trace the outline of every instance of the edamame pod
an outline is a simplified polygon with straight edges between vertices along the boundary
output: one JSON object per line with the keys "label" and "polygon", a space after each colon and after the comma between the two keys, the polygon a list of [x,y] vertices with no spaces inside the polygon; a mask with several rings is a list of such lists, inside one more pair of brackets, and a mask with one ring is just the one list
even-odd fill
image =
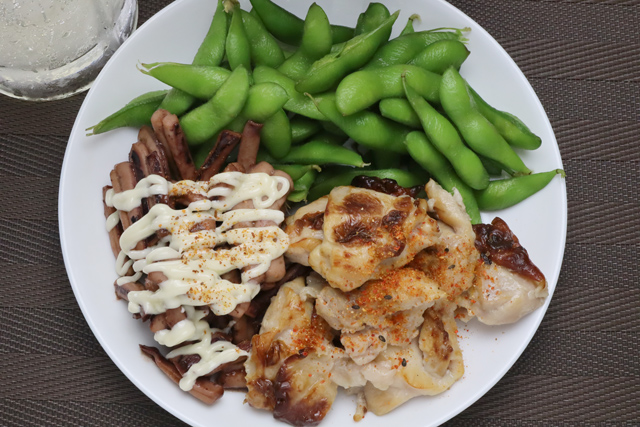
{"label": "edamame pod", "polygon": [[465,205],[466,210],[473,224],[482,223],[478,206],[472,190],[459,178],[447,160],[429,141],[426,135],[423,132],[415,131],[408,134],[405,141],[408,151],[412,158],[419,164],[446,190],[453,194],[456,188],[461,196]]}
{"label": "edamame pod", "polygon": [[333,188],[341,186],[346,186],[350,185],[353,179],[358,176],[367,176],[385,179],[393,179],[401,186],[407,188],[417,186],[425,183],[421,178],[410,172],[400,169],[390,168],[392,169],[373,170],[367,169],[347,170],[343,172],[338,172],[334,170],[329,170],[321,172],[316,179],[314,186],[310,190],[308,196],[309,201],[315,200],[330,193]]}
{"label": "edamame pod", "polygon": [[485,189],[489,183],[489,176],[478,156],[464,144],[454,126],[443,116],[434,109],[425,99],[420,96],[408,82],[404,79],[404,87],[407,99],[418,116],[425,134],[436,149],[447,158],[458,176],[469,186],[474,189]]}
{"label": "edamame pod", "polygon": [[374,2],[371,2],[366,9],[358,18],[354,32],[354,36],[369,32],[376,28],[390,16],[390,13],[386,6],[380,3]]}
{"label": "edamame pod", "polygon": [[485,101],[469,86],[469,91],[479,112],[492,124],[510,145],[529,150],[533,150],[539,148],[541,144],[541,138],[530,131],[528,127],[519,119],[510,113],[498,110],[491,106]]}
{"label": "edamame pod", "polygon": [[442,106],[448,116],[456,126],[471,149],[477,153],[499,162],[509,174],[527,174],[532,173],[520,158],[488,120],[478,111],[473,107],[472,100],[465,81],[455,68],[451,67],[443,73],[440,91],[440,98]]}
{"label": "edamame pod", "polygon": [[452,67],[459,69],[470,53],[464,44],[458,40],[441,40],[430,44],[421,52],[407,63],[418,66],[424,69],[441,75],[447,68]]}
{"label": "edamame pod", "polygon": [[306,140],[319,132],[322,128],[321,124],[318,121],[307,118],[303,116],[296,116],[290,120],[292,140],[292,144],[297,144],[301,142]]}
{"label": "edamame pod", "polygon": [[251,62],[255,65],[263,65],[276,68],[284,62],[285,57],[282,49],[275,38],[266,29],[260,19],[248,12],[241,10],[242,18],[246,34],[250,44],[250,48]]}
{"label": "edamame pod", "polygon": [[382,116],[409,127],[418,129],[422,129],[422,125],[419,118],[409,103],[408,99],[402,98],[388,98],[380,100],[379,109]]}
{"label": "edamame pod", "polygon": [[328,144],[317,141],[312,141],[298,146],[292,147],[288,154],[279,160],[284,163],[291,163],[311,165],[340,164],[358,167],[362,167],[366,165],[359,154],[345,147]]}
{"label": "edamame pod", "polygon": [[208,32],[194,57],[192,64],[197,65],[218,66],[223,61],[225,50],[225,44],[227,35],[228,27],[227,17],[222,0],[218,0],[217,7]]}
{"label": "edamame pod", "polygon": [[265,121],[260,133],[261,139],[261,144],[271,155],[277,159],[280,159],[288,153],[289,153],[291,146],[291,129],[289,119],[287,115],[283,109],[279,109],[278,111]]}
{"label": "edamame pod", "polygon": [[420,16],[416,14],[412,14],[408,19],[408,20],[405,26],[401,32],[400,35],[401,36],[414,33],[415,31],[413,24],[414,20],[419,20]]}
{"label": "edamame pod", "polygon": [[323,114],[319,112],[314,103],[311,99],[296,90],[294,81],[278,71],[272,68],[263,66],[257,66],[253,72],[253,78],[256,83],[267,82],[272,82],[277,84],[284,88],[288,95],[289,99],[284,105],[284,109],[291,112],[310,118],[317,120],[328,120]]}
{"label": "edamame pod", "polygon": [[305,20],[302,40],[299,49],[290,57],[286,59],[277,70],[294,80],[298,80],[302,78],[314,62],[325,55],[330,52],[332,44],[331,27],[327,16],[322,8],[314,3],[310,7]]}
{"label": "edamame pod", "polygon": [[241,10],[238,4],[233,9],[225,46],[227,59],[231,70],[234,70],[240,66],[243,66],[246,70],[251,70],[251,62],[250,45],[248,37],[244,27]]}
{"label": "edamame pod", "polygon": [[140,70],[144,74],[150,75],[160,81],[201,100],[209,100],[228,78],[231,72],[225,68],[213,66],[200,66],[167,62],[142,64]]}
{"label": "edamame pod", "polygon": [[405,136],[409,133],[410,129],[384,118],[373,112],[365,110],[348,116],[344,116],[338,111],[335,100],[335,96],[326,95],[322,100],[316,100],[316,104],[321,113],[335,124],[356,142],[370,149],[386,150],[401,153],[406,153],[406,148],[403,143]]}
{"label": "edamame pod", "polygon": [[299,179],[309,171],[311,170],[315,170],[318,172],[322,169],[317,165],[308,165],[286,164],[272,164],[273,168],[284,172],[288,174],[294,182]]}
{"label": "edamame pod", "polygon": [[357,71],[347,76],[341,81],[336,90],[336,104],[340,112],[347,116],[362,110],[374,104],[383,98],[398,97],[405,95],[402,80],[403,74],[407,81],[420,95],[429,101],[438,103],[441,76],[413,65],[400,64],[387,67]]}
{"label": "edamame pod", "polygon": [[160,90],[146,93],[137,97],[132,100],[119,110],[104,119],[97,124],[86,129],[88,131],[87,136],[100,134],[121,127],[139,127],[150,123],[150,118],[159,106],[167,94],[168,90]]}
{"label": "edamame pod", "polygon": [[428,30],[407,34],[396,38],[381,46],[375,53],[369,62],[365,65],[364,69],[382,67],[398,64],[406,64],[430,44],[440,40],[450,39],[452,40],[467,41],[462,35],[462,30],[447,31],[433,30]]}
{"label": "edamame pod", "polygon": [[290,193],[287,199],[288,200],[295,203],[305,201],[307,197],[309,191],[314,182],[318,172],[317,170],[312,168],[307,171],[303,176],[296,180],[294,180],[294,187],[293,192]]}
{"label": "edamame pod", "polygon": [[399,11],[397,11],[372,31],[357,36],[346,42],[343,49],[337,53],[331,53],[315,62],[308,71],[304,78],[297,83],[296,88],[299,92],[305,92],[313,94],[329,90],[333,87],[348,73],[359,68],[369,61],[379,46],[389,38],[393,24],[398,17]]}
{"label": "edamame pod", "polygon": [[[282,42],[295,46],[299,45],[301,41],[303,32],[304,21],[288,11],[269,0],[250,0],[254,10],[258,15],[269,32]],[[343,27],[345,26],[332,25],[332,39],[334,44],[346,41],[353,37],[353,28]]]}
{"label": "edamame pod", "polygon": [[564,178],[565,174],[561,168],[547,172],[537,173],[524,176],[514,177],[507,179],[491,181],[487,188],[483,190],[475,192],[475,196],[480,209],[490,211],[504,209],[508,208],[524,200],[544,188],[553,178],[557,174]]}
{"label": "edamame pod", "polygon": [[211,100],[181,117],[180,122],[183,131],[187,141],[191,145],[199,145],[209,140],[219,132],[239,114],[243,107],[247,98],[249,90],[249,73],[243,66],[239,66],[231,74]]}
{"label": "edamame pod", "polygon": [[[218,0],[217,7],[209,29],[192,62],[193,65],[219,66],[224,56],[226,39],[228,28],[227,14],[226,14],[222,0]],[[159,107],[168,111],[173,114],[180,116],[187,112],[196,102],[195,98],[178,89],[172,89],[167,95]]]}
{"label": "edamame pod", "polygon": [[288,98],[285,90],[277,84],[266,82],[256,84],[250,87],[246,101],[241,111],[238,115],[228,126],[229,129],[240,133],[249,119],[257,123],[264,123],[281,109]]}

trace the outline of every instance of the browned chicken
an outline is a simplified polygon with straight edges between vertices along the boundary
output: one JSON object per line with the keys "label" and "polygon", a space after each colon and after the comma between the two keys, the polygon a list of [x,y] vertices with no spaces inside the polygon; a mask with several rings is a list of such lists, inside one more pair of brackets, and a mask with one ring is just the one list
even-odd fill
{"label": "browned chicken", "polygon": [[333,332],[327,323],[315,313],[313,301],[305,296],[303,291],[305,287],[304,278],[298,278],[282,286],[266,312],[259,335],[253,336],[250,356],[245,364],[248,392],[245,399],[253,407],[273,411],[275,418],[293,425],[317,425],[324,417],[329,410],[337,394],[337,385],[330,380],[332,368],[336,360],[343,357],[344,352],[332,345]]}
{"label": "browned chicken", "polygon": [[421,271],[409,268],[403,268],[386,273],[379,279],[369,281],[359,288],[346,293],[327,285],[319,292],[316,302],[316,311],[335,329],[341,331],[340,340],[349,356],[359,365],[370,362],[389,345],[402,346],[406,345],[418,335],[419,327],[423,323],[422,314],[438,300],[446,295],[437,289],[437,284]]}
{"label": "browned chicken", "polygon": [[368,280],[378,278],[386,271],[403,266],[408,262],[421,250],[433,244],[438,233],[436,221],[427,215],[427,205],[425,200],[415,199],[408,196],[396,197],[375,191],[346,186],[336,188],[329,194],[322,228],[324,240],[310,252],[308,260],[311,267],[325,278],[331,286],[347,292],[359,287]]}
{"label": "browned chicken", "polygon": [[285,232],[288,234],[290,241],[289,247],[286,253],[286,258],[290,261],[309,266],[309,255],[313,249],[322,243],[323,237],[324,214],[328,200],[328,195],[298,209],[296,213],[286,219],[286,225]]}

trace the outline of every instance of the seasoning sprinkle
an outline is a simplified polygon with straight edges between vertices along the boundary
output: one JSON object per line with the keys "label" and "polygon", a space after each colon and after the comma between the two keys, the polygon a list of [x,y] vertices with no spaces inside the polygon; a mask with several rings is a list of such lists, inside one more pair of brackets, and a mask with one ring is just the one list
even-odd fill
{"label": "seasoning sprinkle", "polygon": [[356,310],[360,309],[360,306],[356,304],[353,304],[352,307],[352,309]]}
{"label": "seasoning sprinkle", "polygon": [[449,266],[448,269],[454,269],[455,268],[455,264],[453,264]]}
{"label": "seasoning sprinkle", "polygon": [[401,363],[403,367],[406,367],[407,366],[407,362],[405,358],[403,358]]}
{"label": "seasoning sprinkle", "polygon": [[386,295],[383,297],[387,300],[391,300],[392,298],[392,296],[390,295]]}
{"label": "seasoning sprinkle", "polygon": [[386,340],[384,336],[383,335],[379,335],[378,337],[380,341],[385,342],[386,342]]}

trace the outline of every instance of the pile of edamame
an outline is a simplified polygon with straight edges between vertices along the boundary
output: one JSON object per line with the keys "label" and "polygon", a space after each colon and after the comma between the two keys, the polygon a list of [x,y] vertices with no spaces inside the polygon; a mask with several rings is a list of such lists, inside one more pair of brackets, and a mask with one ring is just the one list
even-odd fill
{"label": "pile of edamame", "polygon": [[398,37],[389,39],[400,11],[392,13],[382,3],[371,3],[360,15],[354,28],[332,25],[322,7],[314,2],[303,20],[269,0],[250,0],[253,8],[248,13],[234,0],[219,0],[210,28],[191,64],[164,63],[142,64],[139,70],[170,86],[171,90],[155,91],[137,97],[121,109],[88,130],[93,135],[128,125],[138,127],[149,123],[154,110],[161,108],[177,115],[197,166],[207,156],[220,132],[225,129],[240,131],[249,119],[262,124],[260,158],[289,174],[296,184],[288,200],[295,202],[310,201],[327,194],[334,186],[349,185],[355,176],[363,175],[394,179],[403,187],[424,184],[430,176],[451,193],[457,188],[473,223],[480,223],[480,210],[502,209],[518,203],[546,186],[556,174],[565,175],[561,170],[532,174],[512,147],[530,150],[540,147],[541,140],[517,117],[489,106],[467,83],[457,71],[469,54],[462,29],[445,28],[415,32],[413,25],[416,15],[411,16]]}

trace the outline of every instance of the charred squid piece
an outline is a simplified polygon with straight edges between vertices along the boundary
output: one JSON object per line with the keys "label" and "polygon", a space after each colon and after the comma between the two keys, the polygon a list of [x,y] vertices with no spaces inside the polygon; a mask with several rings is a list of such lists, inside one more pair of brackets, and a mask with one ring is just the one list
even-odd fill
{"label": "charred squid piece", "polygon": [[132,145],[129,155],[129,161],[132,165],[135,177],[137,181],[139,181],[150,174],[148,168],[146,160],[150,154],[148,147],[142,142],[137,142]]}
{"label": "charred squid piece", "polygon": [[143,126],[138,133],[138,141],[144,144],[148,148],[152,161],[147,160],[148,167],[151,173],[162,176],[165,178],[169,179],[171,175],[169,164],[166,151],[163,145],[159,141],[153,130],[147,126]]}
{"label": "charred squid piece", "polygon": [[164,118],[170,114],[167,110],[159,109],[154,112],[151,118],[152,127],[156,138],[160,145],[163,147],[169,169],[169,175],[173,177],[179,177],[179,171],[174,160],[173,153],[164,134],[164,127],[163,122]]}
{"label": "charred squid piece", "polygon": [[[213,382],[206,378],[198,378],[189,393],[201,401],[207,404],[212,404],[220,398],[224,392],[224,388],[220,385]],[[176,367],[163,356],[157,348],[148,346],[140,345],[140,349],[144,354],[152,359],[155,363],[174,383],[178,384],[182,377]]]}
{"label": "charred squid piece", "polygon": [[162,121],[164,136],[168,146],[171,151],[177,169],[179,173],[179,177],[184,180],[197,180],[197,174],[190,151],[183,132],[179,124],[179,120],[177,116],[172,114],[167,114]]}
{"label": "charred squid piece", "polygon": [[207,181],[219,172],[229,155],[238,144],[242,137],[239,133],[228,130],[223,130],[220,134],[214,148],[212,149],[198,172],[200,181]]}
{"label": "charred squid piece", "polygon": [[138,282],[129,282],[122,285],[118,285],[116,281],[114,284],[115,292],[117,299],[128,301],[128,293],[132,291],[139,291],[146,290],[144,286]]}
{"label": "charred squid piece", "polygon": [[[118,223],[108,232],[109,236],[110,244],[115,257],[117,258],[121,250],[119,242],[120,237],[123,231],[122,224]],[[108,190],[113,188],[110,186],[104,186],[103,189],[103,199],[104,215],[107,220],[112,214],[116,212],[116,208],[107,205],[105,200]]]}
{"label": "charred squid piece", "polygon": [[225,372],[220,372],[217,382],[226,390],[232,390],[245,389],[247,388],[246,377],[246,373],[244,367],[236,370]]}
{"label": "charred squid piece", "polygon": [[[124,162],[117,164],[112,172],[112,182],[114,190],[117,193],[129,190],[134,189],[137,183],[134,171],[133,166],[130,162]],[[138,221],[143,215],[143,210],[141,205],[128,212],[121,212],[120,214],[123,228],[125,230],[134,223]],[[139,250],[143,249],[147,246],[144,241],[139,241],[134,249]],[[114,174],[116,178],[114,182]]]}
{"label": "charred squid piece", "polygon": [[149,325],[152,332],[156,333],[157,332],[166,329],[172,329],[174,325],[187,318],[186,314],[182,308],[183,307],[176,307],[178,308],[168,309],[163,313],[153,316]]}
{"label": "charred squid piece", "polygon": [[246,124],[243,130],[239,149],[237,162],[246,170],[251,169],[256,164],[258,151],[260,144],[260,132],[263,126],[264,125],[249,120]]}

